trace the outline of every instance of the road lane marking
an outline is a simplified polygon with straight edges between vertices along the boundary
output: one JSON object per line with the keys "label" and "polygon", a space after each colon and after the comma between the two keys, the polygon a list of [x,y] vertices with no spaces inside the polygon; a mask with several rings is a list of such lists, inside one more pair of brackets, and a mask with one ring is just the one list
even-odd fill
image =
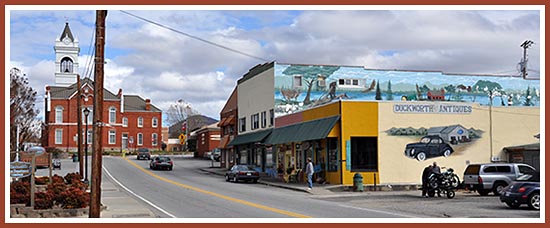
{"label": "road lane marking", "polygon": [[340,204],[338,206],[355,209],[357,210],[361,210],[366,211],[379,213],[384,214],[394,215],[396,216],[412,218],[416,218],[418,217],[403,214],[390,212],[379,210],[365,208],[353,206]]}
{"label": "road lane marking", "polygon": [[245,205],[265,210],[285,215],[293,217],[302,218],[313,218],[310,216],[296,213],[283,210],[262,205],[235,198],[223,195],[205,190],[195,187],[188,185],[183,184],[160,176],[155,174],[148,170],[147,170],[126,158],[122,158],[135,167],[149,175],[161,180],[187,189],[206,194],[227,200]]}
{"label": "road lane marking", "polygon": [[135,193],[122,184],[110,174],[108,170],[104,167],[102,168],[109,177],[126,191],[143,201],[151,206],[172,218],[177,218],[177,217],[168,212],[152,203],[144,198]]}

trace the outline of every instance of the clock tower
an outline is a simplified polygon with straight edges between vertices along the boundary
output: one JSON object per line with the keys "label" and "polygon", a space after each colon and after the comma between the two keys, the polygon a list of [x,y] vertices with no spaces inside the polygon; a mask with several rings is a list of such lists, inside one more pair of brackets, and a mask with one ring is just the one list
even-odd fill
{"label": "clock tower", "polygon": [[73,35],[69,27],[68,21],[66,23],[64,29],[60,37],[56,39],[54,48],[56,57],[55,64],[55,86],[68,86],[72,84],[76,83],[77,79],[78,69],[78,58],[80,49],[79,46],[78,41]]}

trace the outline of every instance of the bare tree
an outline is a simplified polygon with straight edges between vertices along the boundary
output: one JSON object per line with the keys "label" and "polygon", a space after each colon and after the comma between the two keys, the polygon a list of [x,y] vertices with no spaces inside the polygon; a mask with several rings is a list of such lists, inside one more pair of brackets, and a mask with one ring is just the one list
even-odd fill
{"label": "bare tree", "polygon": [[182,99],[180,99],[170,106],[166,114],[167,114],[167,122],[170,126],[174,124],[179,123],[183,121],[188,119],[190,116],[199,115],[200,113],[191,106],[191,104]]}
{"label": "bare tree", "polygon": [[[27,77],[17,68],[12,68],[10,71],[10,150],[16,150],[17,144],[21,145],[22,142],[38,142],[41,126],[41,122],[36,119],[39,112],[35,107],[36,96],[37,92],[32,89],[29,85]],[[19,137],[19,142],[17,142],[17,133]]]}

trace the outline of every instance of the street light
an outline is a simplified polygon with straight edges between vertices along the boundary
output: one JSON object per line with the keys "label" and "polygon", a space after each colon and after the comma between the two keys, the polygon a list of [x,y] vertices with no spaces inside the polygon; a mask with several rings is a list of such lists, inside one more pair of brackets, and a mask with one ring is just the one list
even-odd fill
{"label": "street light", "polygon": [[83,112],[84,112],[85,118],[85,177],[84,182],[87,183],[88,183],[88,145],[87,134],[88,136],[88,116],[90,112],[90,110],[86,107]]}

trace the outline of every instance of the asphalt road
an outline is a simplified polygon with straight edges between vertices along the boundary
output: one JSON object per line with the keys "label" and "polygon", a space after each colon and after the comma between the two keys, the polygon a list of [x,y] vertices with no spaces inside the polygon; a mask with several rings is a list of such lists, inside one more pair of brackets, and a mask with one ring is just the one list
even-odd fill
{"label": "asphalt road", "polygon": [[190,218],[325,218],[385,218],[416,217],[412,214],[395,212],[369,208],[361,208],[328,200],[311,198],[311,194],[272,187],[259,184],[226,182],[221,176],[201,172],[199,168],[209,167],[210,162],[206,160],[180,157],[174,157],[175,166],[172,171],[149,170],[148,160],[136,160],[135,156],[130,156],[125,159],[114,157],[104,157],[103,164],[107,171],[119,182],[134,193],[146,200],[151,208],[159,217]]}

